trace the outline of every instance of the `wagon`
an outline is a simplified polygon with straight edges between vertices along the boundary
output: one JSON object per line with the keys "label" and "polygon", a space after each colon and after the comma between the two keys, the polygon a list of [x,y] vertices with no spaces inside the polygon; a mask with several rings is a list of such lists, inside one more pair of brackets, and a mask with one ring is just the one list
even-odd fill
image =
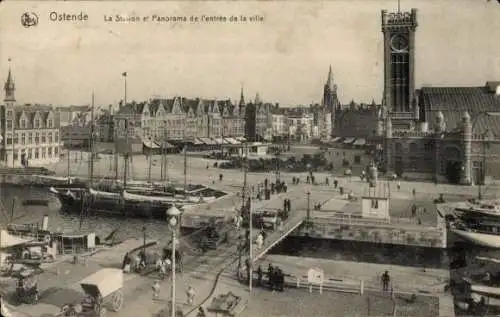
{"label": "wagon", "polygon": [[105,302],[110,307],[112,311],[119,311],[123,305],[123,295],[122,291],[123,283],[123,273],[121,269],[105,268],[89,276],[80,282],[80,284],[85,294],[87,295],[80,305],[65,305],[62,309],[62,316],[81,317],[105,317],[107,313],[105,306]]}

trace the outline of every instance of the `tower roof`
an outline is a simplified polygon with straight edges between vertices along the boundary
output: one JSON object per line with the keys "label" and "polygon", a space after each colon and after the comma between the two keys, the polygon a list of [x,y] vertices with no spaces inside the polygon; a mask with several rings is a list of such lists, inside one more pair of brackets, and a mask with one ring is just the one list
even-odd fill
{"label": "tower roof", "polygon": [[330,64],[329,69],[329,71],[327,80],[326,85],[331,91],[333,91],[334,85],[334,79],[332,70],[332,66]]}
{"label": "tower roof", "polygon": [[9,69],[8,76],[4,86],[5,94],[4,102],[5,101],[15,101],[15,97],[14,93],[15,89],[15,85],[12,77],[12,73],[10,67]]}
{"label": "tower roof", "polygon": [[245,105],[244,96],[244,89],[242,84],[241,89],[240,97],[239,106],[243,106]]}

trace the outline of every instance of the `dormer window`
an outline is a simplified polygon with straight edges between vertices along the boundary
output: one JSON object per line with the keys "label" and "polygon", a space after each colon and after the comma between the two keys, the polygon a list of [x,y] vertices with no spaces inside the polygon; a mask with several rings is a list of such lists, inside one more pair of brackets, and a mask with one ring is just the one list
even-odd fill
{"label": "dormer window", "polygon": [[52,128],[53,126],[53,120],[51,119],[49,119],[47,124],[48,128]]}
{"label": "dormer window", "polygon": [[38,119],[36,120],[35,121],[35,128],[40,128],[40,120]]}
{"label": "dormer window", "polygon": [[26,121],[27,120],[23,119],[21,121],[21,128],[26,128]]}

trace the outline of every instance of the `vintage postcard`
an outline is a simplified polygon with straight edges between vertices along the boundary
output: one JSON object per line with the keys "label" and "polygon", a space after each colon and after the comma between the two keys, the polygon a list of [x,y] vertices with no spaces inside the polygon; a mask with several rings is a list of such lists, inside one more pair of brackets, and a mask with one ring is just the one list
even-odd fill
{"label": "vintage postcard", "polygon": [[500,0],[411,0],[249,1],[7,1],[0,3],[0,236],[0,316],[62,317],[213,316],[259,317],[264,316],[407,316],[415,317],[492,316],[500,314],[500,24]]}

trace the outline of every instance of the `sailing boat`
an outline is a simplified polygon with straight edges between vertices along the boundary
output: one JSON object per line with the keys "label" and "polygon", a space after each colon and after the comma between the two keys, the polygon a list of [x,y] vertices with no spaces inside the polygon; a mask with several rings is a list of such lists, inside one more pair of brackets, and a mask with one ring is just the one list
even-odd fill
{"label": "sailing boat", "polygon": [[[92,105],[91,114],[92,122],[89,133],[90,154],[89,163],[89,184],[85,186],[76,186],[68,185],[51,187],[50,191],[58,197],[63,207],[62,211],[79,213],[84,209],[88,208],[93,212],[104,214],[116,214],[130,217],[165,218],[165,210],[174,205],[198,204],[214,200],[220,195],[214,195],[210,189],[200,186],[191,192],[187,193],[186,179],[187,159],[186,150],[184,148],[184,190],[179,190],[164,186],[151,183],[133,182],[128,183],[128,172],[129,154],[124,154],[124,172],[122,183],[117,181],[111,183],[105,182],[93,185],[94,133],[93,117],[94,111],[94,98],[92,98]],[[86,207],[87,197],[90,197],[91,205]],[[125,130],[128,131],[128,120],[125,120]],[[129,137],[125,133],[126,145]]]}

